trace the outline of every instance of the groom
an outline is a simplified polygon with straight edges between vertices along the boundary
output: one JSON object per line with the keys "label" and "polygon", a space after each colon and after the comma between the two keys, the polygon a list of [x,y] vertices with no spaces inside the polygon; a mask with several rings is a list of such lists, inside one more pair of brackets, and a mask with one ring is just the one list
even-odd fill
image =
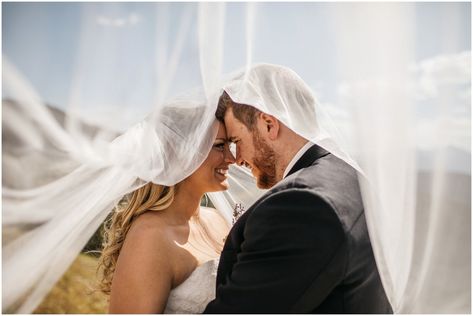
{"label": "groom", "polygon": [[[237,90],[225,89],[219,100],[216,117],[226,125],[228,138],[236,144],[236,159],[238,164],[249,168],[256,179],[258,187],[270,189],[241,216],[230,232],[221,255],[217,276],[216,299],[209,303],[204,313],[393,313],[384,291],[376,265],[367,229],[363,205],[356,172],[350,165],[296,133],[270,113],[265,113],[253,107],[250,101],[256,100],[266,109],[272,109],[271,104],[261,104],[273,99],[271,95],[277,95],[276,102],[281,98],[292,104],[284,104],[292,111],[304,110],[308,102],[315,102],[307,87],[297,75],[287,68],[270,65],[261,65],[251,70],[261,85],[250,84],[251,89],[239,95]],[[238,95],[240,104],[231,99],[232,94]],[[280,111],[281,106],[275,106],[276,111]],[[249,101],[241,102],[246,97]],[[286,74],[290,80],[286,82]]]}

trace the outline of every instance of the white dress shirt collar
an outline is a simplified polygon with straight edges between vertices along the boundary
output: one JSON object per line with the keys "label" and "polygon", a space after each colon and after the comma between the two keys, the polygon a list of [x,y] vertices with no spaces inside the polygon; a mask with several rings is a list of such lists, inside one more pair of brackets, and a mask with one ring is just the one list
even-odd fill
{"label": "white dress shirt collar", "polygon": [[296,163],[308,149],[314,145],[312,142],[308,141],[307,142],[295,155],[289,163],[286,168],[284,173],[283,178],[285,178],[289,172]]}

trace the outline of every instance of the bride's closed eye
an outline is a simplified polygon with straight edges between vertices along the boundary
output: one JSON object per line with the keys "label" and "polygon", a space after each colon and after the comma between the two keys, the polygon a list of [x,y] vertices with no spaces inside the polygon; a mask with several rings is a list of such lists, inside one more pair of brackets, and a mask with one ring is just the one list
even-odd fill
{"label": "bride's closed eye", "polygon": [[226,142],[224,141],[218,141],[214,143],[213,148],[214,148],[220,151],[224,151],[225,150],[225,146]]}

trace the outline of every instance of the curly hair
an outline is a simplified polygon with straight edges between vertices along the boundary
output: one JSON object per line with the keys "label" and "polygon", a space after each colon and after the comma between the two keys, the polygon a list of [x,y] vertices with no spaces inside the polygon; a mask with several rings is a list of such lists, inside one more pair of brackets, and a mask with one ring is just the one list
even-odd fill
{"label": "curly hair", "polygon": [[161,211],[169,207],[174,199],[175,186],[170,187],[154,184],[150,182],[124,197],[124,202],[115,209],[111,216],[106,222],[104,228],[102,250],[98,265],[97,272],[102,271],[98,286],[98,290],[108,295],[110,295],[113,276],[118,258],[125,239],[128,232],[134,219],[140,215],[148,211]]}

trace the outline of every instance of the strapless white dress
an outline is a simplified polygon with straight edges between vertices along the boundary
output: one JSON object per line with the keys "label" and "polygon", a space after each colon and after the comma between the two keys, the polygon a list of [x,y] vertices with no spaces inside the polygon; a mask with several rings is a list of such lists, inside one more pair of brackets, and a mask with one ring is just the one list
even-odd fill
{"label": "strapless white dress", "polygon": [[193,314],[202,313],[209,302],[215,298],[216,279],[218,263],[218,259],[213,259],[215,260],[208,261],[197,267],[187,279],[181,284],[171,291],[164,313],[169,314]]}

